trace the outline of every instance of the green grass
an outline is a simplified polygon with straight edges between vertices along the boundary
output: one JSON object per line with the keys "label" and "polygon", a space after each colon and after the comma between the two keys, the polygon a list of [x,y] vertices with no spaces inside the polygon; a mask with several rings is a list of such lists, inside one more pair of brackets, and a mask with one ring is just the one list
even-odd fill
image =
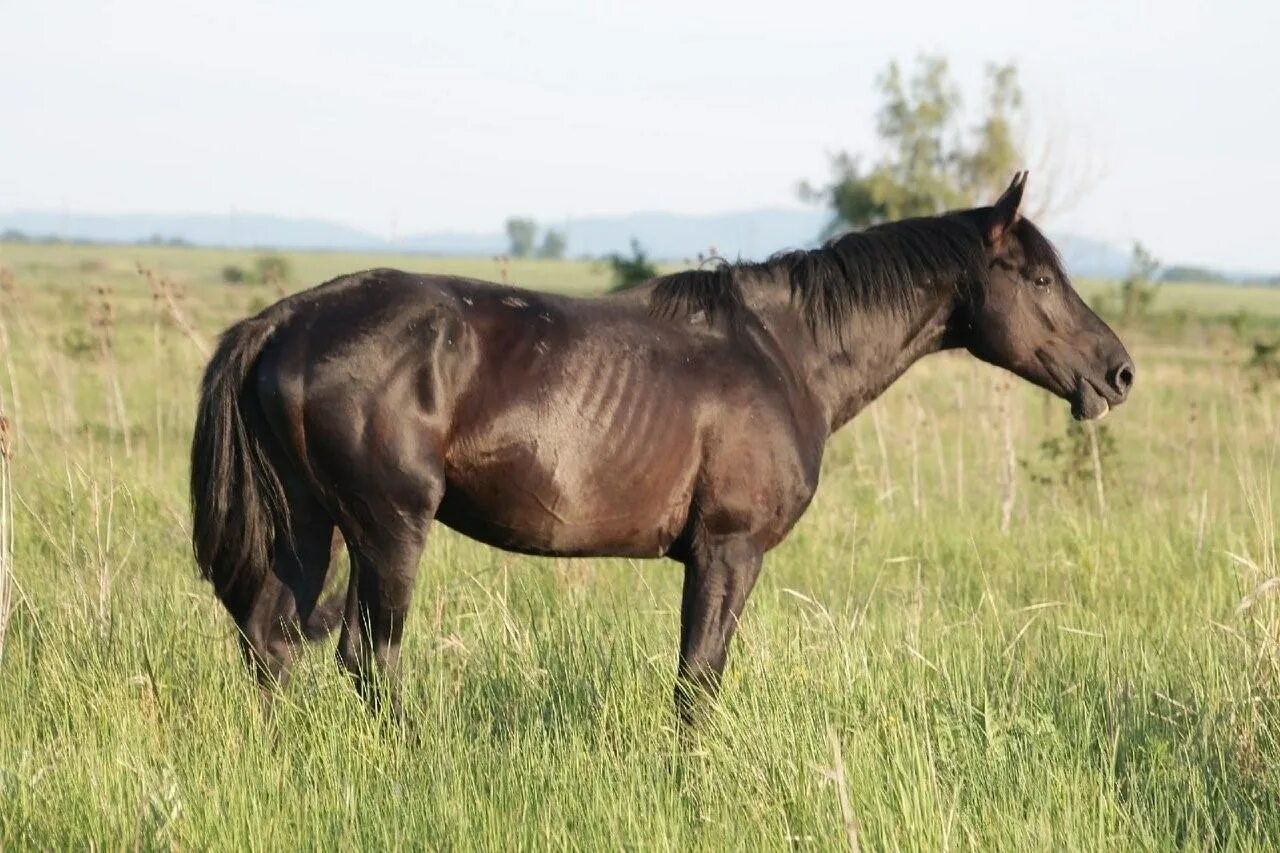
{"label": "green grass", "polygon": [[[186,533],[186,451],[201,355],[157,310],[134,262],[172,276],[184,292],[180,302],[204,337],[275,295],[270,287],[220,284],[223,264],[252,265],[253,253],[176,249],[0,246],[0,261],[15,272],[16,295],[0,294],[0,403],[17,424],[12,466],[15,595],[0,664],[0,847],[354,848],[358,847],[756,849],[848,847],[842,793],[863,848],[1274,849],[1280,842],[1280,596],[1273,592],[1278,394],[1242,368],[1249,342],[1229,325],[1125,331],[1140,372],[1133,398],[1098,430],[1101,497],[1087,434],[1069,434],[1066,405],[958,354],[928,359],[831,443],[817,500],[789,540],[771,555],[746,614],[718,711],[700,734],[682,741],[670,710],[680,572],[671,562],[537,560],[496,552],[437,528],[425,555],[405,649],[406,727],[368,716],[323,647],[304,659],[271,727],[263,724],[227,618],[195,574]],[[497,278],[494,262],[291,254],[296,288],[351,269],[384,264]],[[513,283],[587,293],[607,285],[607,271],[585,262],[513,264]],[[1260,315],[1280,315],[1280,295],[1166,286],[1156,307],[1207,313],[1229,294]],[[110,287],[112,352],[101,349],[97,285]]]}

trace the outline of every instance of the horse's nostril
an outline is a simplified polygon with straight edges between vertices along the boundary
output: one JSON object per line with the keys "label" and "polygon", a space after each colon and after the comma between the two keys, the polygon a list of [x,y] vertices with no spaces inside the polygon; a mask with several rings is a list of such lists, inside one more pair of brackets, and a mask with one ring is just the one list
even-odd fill
{"label": "horse's nostril", "polygon": [[1127,395],[1132,385],[1134,377],[1134,368],[1131,363],[1125,362],[1113,370],[1110,383],[1114,391],[1122,397]]}

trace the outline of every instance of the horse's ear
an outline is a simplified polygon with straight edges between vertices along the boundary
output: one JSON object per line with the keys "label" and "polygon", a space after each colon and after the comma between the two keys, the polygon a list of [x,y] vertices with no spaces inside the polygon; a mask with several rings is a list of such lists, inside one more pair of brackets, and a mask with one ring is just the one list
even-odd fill
{"label": "horse's ear", "polygon": [[1016,173],[1010,185],[992,207],[986,235],[989,246],[1000,242],[1007,232],[1015,226],[1019,219],[1019,210],[1029,172],[1021,171]]}

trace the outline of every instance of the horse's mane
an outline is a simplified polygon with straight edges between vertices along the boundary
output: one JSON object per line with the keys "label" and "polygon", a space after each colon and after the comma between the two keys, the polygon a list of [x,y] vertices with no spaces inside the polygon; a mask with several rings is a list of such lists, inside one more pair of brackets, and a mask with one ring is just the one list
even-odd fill
{"label": "horse's mane", "polygon": [[1056,248],[1040,230],[1026,218],[1019,218],[1013,229],[1023,249],[1026,262],[1031,266],[1041,266],[1049,268],[1060,281],[1069,281],[1069,277],[1063,266],[1060,254]]}
{"label": "horse's mane", "polygon": [[[710,323],[718,319],[733,324],[742,319],[744,303],[742,285],[752,280],[785,275],[793,301],[814,333],[839,334],[856,311],[872,307],[907,313],[920,299],[922,287],[957,287],[986,281],[987,262],[977,210],[895,221],[839,236],[817,249],[783,251],[762,262],[721,263],[713,268],[680,272],[654,279],[650,301],[651,311],[657,316],[676,317],[702,311]],[[1058,274],[1065,277],[1055,248],[1027,219],[1020,219],[1014,229],[1029,263],[1049,265]]]}

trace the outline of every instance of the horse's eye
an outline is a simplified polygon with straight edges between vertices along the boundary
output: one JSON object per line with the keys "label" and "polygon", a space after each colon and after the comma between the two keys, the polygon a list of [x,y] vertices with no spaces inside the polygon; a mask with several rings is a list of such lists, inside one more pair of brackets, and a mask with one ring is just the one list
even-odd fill
{"label": "horse's eye", "polygon": [[1044,275],[1034,278],[1034,284],[1040,288],[1047,288],[1051,283],[1051,277]]}

